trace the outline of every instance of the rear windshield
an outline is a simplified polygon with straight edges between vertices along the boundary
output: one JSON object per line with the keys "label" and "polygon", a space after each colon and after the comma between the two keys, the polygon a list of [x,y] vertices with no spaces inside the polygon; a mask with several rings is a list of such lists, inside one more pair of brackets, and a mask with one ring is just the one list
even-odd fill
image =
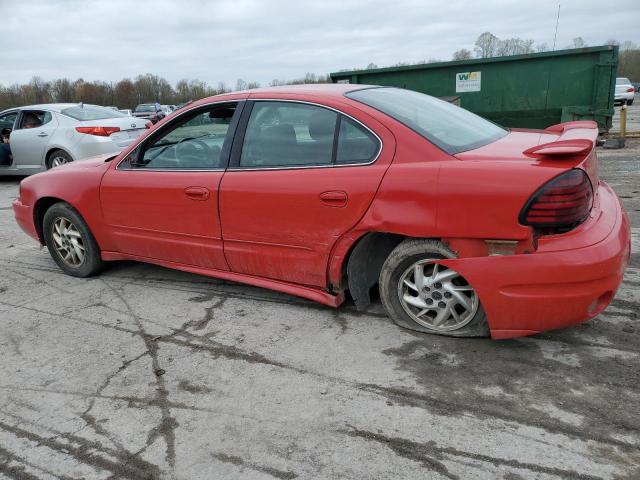
{"label": "rear windshield", "polygon": [[136,107],[135,112],[154,112],[155,110],[155,105],[153,104],[141,104]]}
{"label": "rear windshield", "polygon": [[616,84],[619,85],[623,85],[630,84],[630,83],[629,79],[623,77],[619,77],[617,78],[616,79]]}
{"label": "rear windshield", "polygon": [[349,92],[345,96],[370,106],[386,114],[402,123],[448,153],[453,154],[474,149],[493,142],[507,134],[505,129],[462,108],[427,95],[412,91],[397,88],[385,87],[378,87]]}
{"label": "rear windshield", "polygon": [[105,119],[112,118],[117,118],[125,116],[121,113],[110,108],[92,105],[85,105],[81,106],[74,106],[61,110],[61,113],[80,121]]}

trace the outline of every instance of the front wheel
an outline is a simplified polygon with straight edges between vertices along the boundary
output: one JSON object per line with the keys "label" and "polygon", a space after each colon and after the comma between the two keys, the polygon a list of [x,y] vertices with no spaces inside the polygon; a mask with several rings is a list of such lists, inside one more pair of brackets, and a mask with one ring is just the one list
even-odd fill
{"label": "front wheel", "polygon": [[393,250],[383,265],[380,277],[380,294],[383,305],[394,322],[403,327],[421,332],[463,337],[488,336],[489,332],[485,314],[476,291],[457,271],[434,262],[439,259],[455,257],[454,253],[440,242],[432,240],[409,239],[404,241]]}
{"label": "front wheel", "polygon": [[96,241],[82,217],[68,204],[61,202],[50,207],[44,215],[43,230],[46,245],[52,257],[59,267],[67,274],[78,277],[87,277],[95,275],[104,267],[100,255],[100,251]]}

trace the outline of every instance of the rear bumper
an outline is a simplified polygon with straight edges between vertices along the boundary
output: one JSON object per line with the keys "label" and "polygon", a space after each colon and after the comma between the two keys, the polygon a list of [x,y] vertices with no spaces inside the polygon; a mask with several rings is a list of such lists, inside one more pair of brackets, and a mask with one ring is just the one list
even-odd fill
{"label": "rear bumper", "polygon": [[32,206],[22,204],[20,199],[15,199],[12,204],[15,218],[18,224],[24,232],[39,242],[40,240],[34,223],[33,208]]}
{"label": "rear bumper", "polygon": [[[630,255],[630,229],[627,216],[614,192],[605,184],[601,184],[598,190],[600,200],[599,213],[585,222],[577,234],[558,235],[556,240],[545,240],[544,251],[539,250],[535,253],[506,256],[480,257],[445,260],[439,262],[456,270],[468,279],[477,291],[486,314],[492,338],[501,339],[527,335],[578,324],[592,318],[605,309],[614,297],[623,277]],[[555,250],[554,243],[561,249]]]}

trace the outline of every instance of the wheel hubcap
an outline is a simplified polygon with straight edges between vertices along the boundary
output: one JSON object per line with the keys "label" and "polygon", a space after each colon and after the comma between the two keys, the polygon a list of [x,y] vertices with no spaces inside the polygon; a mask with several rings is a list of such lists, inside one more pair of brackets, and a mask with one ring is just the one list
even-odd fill
{"label": "wheel hubcap", "polygon": [[72,267],[78,267],[83,264],[85,257],[85,248],[82,236],[75,225],[65,218],[59,217],[53,222],[52,231],[52,237],[54,241],[54,248],[61,259],[68,265]]}
{"label": "wheel hubcap", "polygon": [[409,316],[420,325],[433,330],[442,332],[456,330],[468,324],[473,318],[478,310],[479,302],[476,292],[466,280],[454,270],[435,263],[430,259],[418,261],[409,267],[400,278],[398,289],[399,299],[404,309]]}
{"label": "wheel hubcap", "polygon": [[53,167],[57,167],[62,165],[68,163],[66,158],[58,156],[57,156],[53,158],[52,157],[51,166]]}

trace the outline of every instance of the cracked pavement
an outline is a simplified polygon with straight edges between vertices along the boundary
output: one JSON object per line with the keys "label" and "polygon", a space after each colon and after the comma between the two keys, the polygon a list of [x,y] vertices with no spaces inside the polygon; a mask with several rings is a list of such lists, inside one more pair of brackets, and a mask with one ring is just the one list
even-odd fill
{"label": "cracked pavement", "polygon": [[602,175],[623,199],[633,226],[632,264],[613,304],[594,320],[573,328],[515,340],[455,339],[413,333],[394,326],[377,303],[364,314],[347,305],[335,310],[291,296],[148,265],[126,262],[114,263],[99,277],[84,280],[67,276],[16,225],[9,205],[18,192],[18,180],[0,177],[0,479],[305,479],[417,478],[442,479],[640,479],[640,253],[640,141],[629,140],[630,149],[599,151]]}

